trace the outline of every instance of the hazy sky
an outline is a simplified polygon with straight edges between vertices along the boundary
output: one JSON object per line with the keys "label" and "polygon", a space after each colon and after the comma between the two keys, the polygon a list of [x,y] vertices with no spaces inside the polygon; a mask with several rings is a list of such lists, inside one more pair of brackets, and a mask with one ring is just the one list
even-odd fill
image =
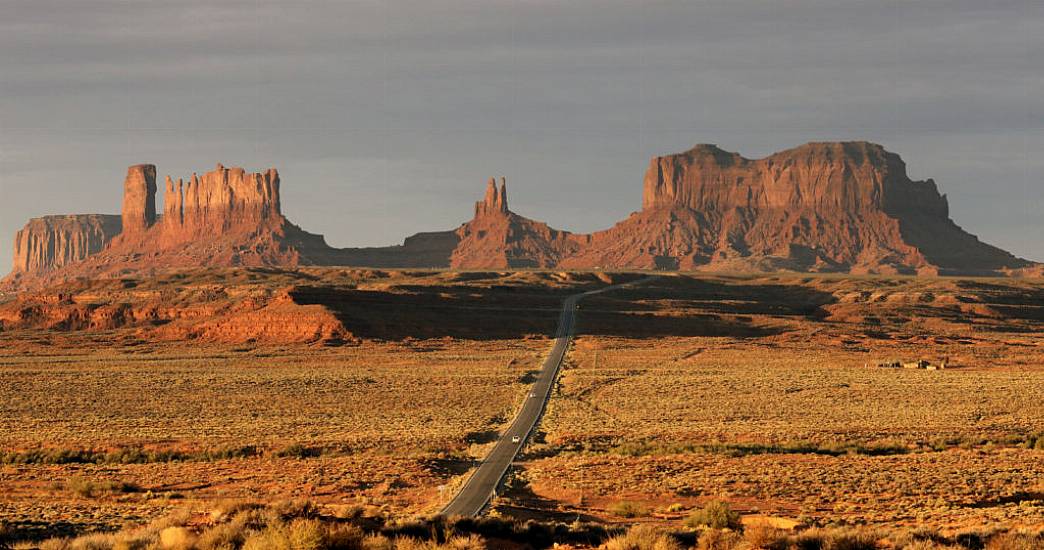
{"label": "hazy sky", "polygon": [[474,1],[0,0],[0,271],[10,266],[12,237],[29,217],[59,213],[118,213],[126,165],[150,161],[174,177],[211,169],[218,162],[254,170],[276,166],[282,175],[284,213],[335,246],[392,244],[417,231],[449,229],[468,219],[489,175],[508,177],[512,210],[563,229],[585,231],[605,228],[640,207],[642,175],[650,156],[682,151],[704,141],[755,158],[811,140],[871,139],[904,156],[913,178],[934,177],[949,198],[956,223],[985,240],[1036,261],[1044,259],[1044,2],[991,0],[749,1],[478,0]]}

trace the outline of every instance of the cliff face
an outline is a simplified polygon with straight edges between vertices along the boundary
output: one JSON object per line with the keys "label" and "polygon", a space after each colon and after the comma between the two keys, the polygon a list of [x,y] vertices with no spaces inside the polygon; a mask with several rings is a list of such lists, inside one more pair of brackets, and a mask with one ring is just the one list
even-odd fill
{"label": "cliff face", "polygon": [[653,158],[643,181],[643,210],[659,206],[681,206],[700,211],[721,211],[738,208],[761,210],[782,209],[791,211],[856,212],[883,210],[890,204],[913,198],[917,203],[911,206],[923,214],[946,217],[948,210],[946,199],[938,194],[934,182],[912,182],[906,175],[905,165],[898,155],[889,152],[879,145],[863,142],[811,143],[757,160],[746,159],[738,154],[726,152],[714,145],[698,145],[685,153]]}
{"label": "cliff face", "polygon": [[155,196],[156,192],[156,166],[149,164],[129,166],[125,179],[122,212],[123,232],[127,235],[140,235],[152,226],[156,220]]}
{"label": "cliff face", "polygon": [[31,219],[15,236],[13,272],[21,274],[44,272],[83,260],[89,256],[100,252],[110,240],[121,232],[121,216],[89,214],[81,215],[49,216]]}
{"label": "cliff face", "polygon": [[279,188],[280,182],[278,173],[274,168],[262,173],[248,173],[242,168],[226,168],[219,163],[214,171],[206,173],[201,177],[194,173],[186,183],[180,179],[175,184],[168,175],[166,182],[164,232],[170,241],[175,242],[192,239],[215,232],[226,233],[238,227],[254,228],[265,223],[282,221]]}
{"label": "cliff face", "polygon": [[155,169],[154,165],[137,165],[129,168],[124,187],[123,210],[123,234],[120,241],[135,241],[147,237],[151,248],[168,248],[206,238],[213,238],[237,232],[255,232],[262,226],[279,226],[285,222],[280,210],[279,187],[279,175],[274,168],[262,173],[248,173],[242,168],[226,168],[219,163],[214,170],[200,176],[194,173],[188,181],[179,178],[176,184],[170,176],[166,177],[164,188],[163,216],[157,219]]}

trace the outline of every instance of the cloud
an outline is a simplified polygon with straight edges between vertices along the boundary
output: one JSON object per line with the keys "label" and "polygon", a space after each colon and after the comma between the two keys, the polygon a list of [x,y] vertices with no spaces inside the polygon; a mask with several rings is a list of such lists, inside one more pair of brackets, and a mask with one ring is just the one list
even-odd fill
{"label": "cloud", "polygon": [[[900,152],[918,177],[934,177],[951,197],[956,221],[983,238],[1020,254],[1044,260],[1044,243],[1026,234],[1044,234],[1038,211],[1023,206],[1041,204],[1039,148],[1044,130],[1044,4],[1034,1],[921,0],[917,1],[736,0],[680,2],[606,0],[276,1],[15,0],[0,8],[0,191],[0,243],[9,242],[27,215],[92,209],[118,212],[119,182],[126,164],[148,161],[175,175],[208,169],[217,161],[255,168],[277,165],[284,174],[287,212],[340,245],[394,243],[413,230],[449,228],[463,220],[487,176],[505,174],[513,185],[512,207],[566,229],[591,230],[605,227],[639,206],[641,173],[649,156],[683,150],[695,142],[712,142],[757,157],[813,139],[872,139]],[[0,245],[0,264],[10,264],[9,247]]]}

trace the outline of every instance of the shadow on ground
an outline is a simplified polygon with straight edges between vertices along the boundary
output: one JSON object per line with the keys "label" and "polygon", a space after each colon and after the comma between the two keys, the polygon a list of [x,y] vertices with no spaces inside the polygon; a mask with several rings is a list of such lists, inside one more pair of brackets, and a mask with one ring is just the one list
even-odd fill
{"label": "shadow on ground", "polygon": [[[444,286],[417,286],[394,292],[320,286],[299,286],[290,291],[291,298],[300,305],[322,305],[331,311],[356,337],[380,340],[401,340],[409,338],[450,338],[478,340],[509,339],[554,334],[563,297],[583,290],[525,286],[464,287],[448,285]],[[578,333],[638,337],[707,336],[762,337],[780,333],[782,329],[754,324],[751,315],[812,318],[825,316],[822,306],[835,300],[832,294],[797,285],[732,283],[683,277],[666,277],[638,287],[621,289],[588,298],[583,302]]]}

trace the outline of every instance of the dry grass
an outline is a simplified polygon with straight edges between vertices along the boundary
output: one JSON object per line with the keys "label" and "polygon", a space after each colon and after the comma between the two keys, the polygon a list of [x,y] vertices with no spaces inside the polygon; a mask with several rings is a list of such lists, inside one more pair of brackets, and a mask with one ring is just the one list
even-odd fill
{"label": "dry grass", "polygon": [[[139,355],[106,352],[50,357],[5,356],[0,367],[5,383],[0,385],[0,459],[0,515],[12,521],[44,520],[88,529],[161,514],[179,499],[258,494],[278,498],[312,496],[333,501],[379,499],[397,510],[420,511],[439,504],[439,485],[452,485],[512,414],[526,389],[522,379],[543,352],[543,341],[502,341],[462,343],[437,341],[424,344],[370,344],[360,348],[307,349],[281,353],[185,350]],[[50,488],[72,476],[119,479],[141,486],[142,492],[130,494],[90,489],[94,504],[83,503],[76,493]]]}
{"label": "dry grass", "polygon": [[[595,296],[583,304],[578,337],[524,473],[528,482],[504,500],[530,513],[592,514],[616,521],[638,516],[680,528],[689,512],[716,498],[747,515],[756,512],[825,525],[832,522],[1002,528],[1037,522],[1044,516],[1044,285],[1023,281],[780,276],[754,277],[667,277],[642,288]],[[190,502],[253,497],[266,501],[306,497],[321,503],[402,516],[436,509],[513,414],[550,342],[539,328],[554,322],[559,297],[612,279],[599,274],[313,271],[220,270],[134,282],[114,281],[76,289],[78,303],[175,297],[183,311],[219,300],[226,311],[290,284],[340,289],[338,316],[361,342],[358,346],[179,345],[152,342],[148,326],[93,332],[0,331],[0,516],[13,526],[58,526],[71,532],[145,522]],[[312,523],[279,524],[280,533],[236,527],[226,518],[220,531],[192,529],[193,543],[236,548],[247,544],[246,532],[291,546],[316,544]],[[936,372],[866,368],[880,361],[947,358],[953,368]],[[142,491],[69,491],[64,481],[74,476],[136,484]],[[686,543],[712,549],[752,543],[733,534],[709,530]],[[400,545],[448,544],[401,532]],[[358,292],[373,292],[388,303],[354,303]],[[746,534],[768,545],[775,532]],[[532,527],[532,537],[551,537],[539,527]]]}
{"label": "dry grass", "polygon": [[[593,299],[583,307],[580,330],[543,427],[545,445],[533,447],[527,471],[536,500],[516,495],[526,505],[552,502],[587,513],[623,498],[663,504],[681,501],[697,507],[708,498],[724,498],[744,512],[758,511],[822,522],[919,523],[940,526],[1032,524],[1044,516],[1044,457],[1038,447],[1044,428],[1044,321],[1039,299],[1044,299],[1044,284],[1024,282],[796,277],[677,278]],[[950,369],[938,371],[877,369],[872,365],[892,358],[950,360]]]}
{"label": "dry grass", "polygon": [[[542,342],[498,342],[466,345],[434,342],[421,351],[393,344],[331,350],[303,350],[280,353],[188,353],[184,350],[143,356],[105,353],[57,357],[6,357],[1,368],[7,382],[0,390],[0,446],[5,449],[32,448],[41,445],[70,448],[106,448],[174,440],[187,443],[186,447],[296,443],[345,446],[355,449],[436,448],[458,447],[466,434],[495,427],[508,414],[524,387],[519,380],[542,350]],[[507,370],[504,365],[520,356],[527,365]]]}

